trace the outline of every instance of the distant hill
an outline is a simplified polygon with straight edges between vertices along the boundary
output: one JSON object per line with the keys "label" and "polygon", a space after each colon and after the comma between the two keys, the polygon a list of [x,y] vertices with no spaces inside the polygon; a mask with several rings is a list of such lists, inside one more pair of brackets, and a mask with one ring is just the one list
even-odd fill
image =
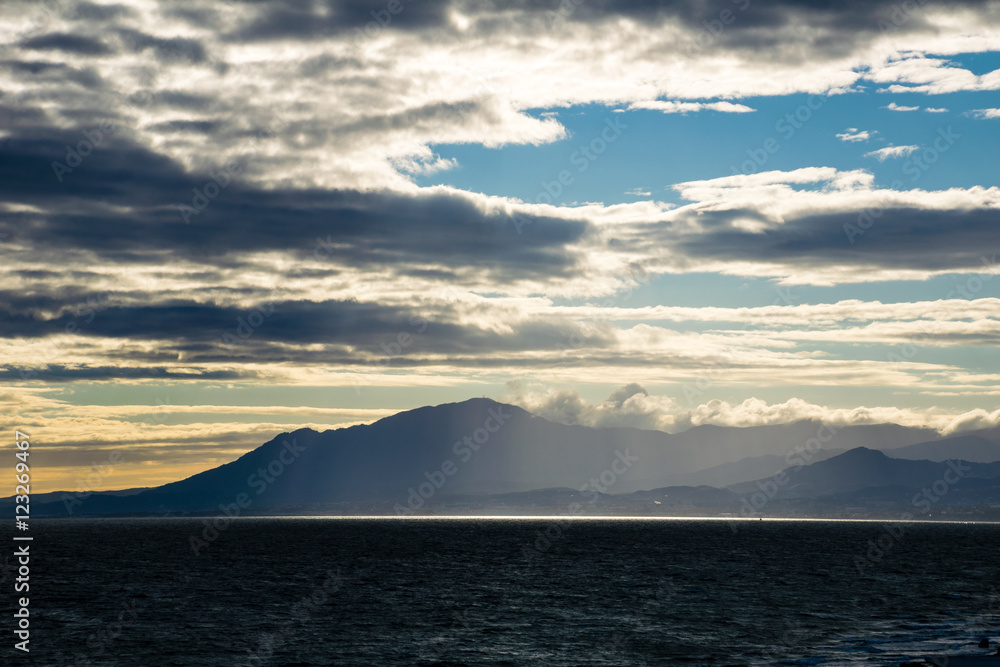
{"label": "distant hill", "polygon": [[978,434],[971,434],[918,443],[889,450],[885,453],[894,458],[917,460],[944,461],[950,459],[958,459],[975,462],[989,462],[1000,461],[1000,442],[994,442]]}
{"label": "distant hill", "polygon": [[736,494],[729,490],[702,485],[694,487],[690,486],[672,486],[629,494],[630,499],[642,501],[651,501],[668,507],[679,505],[699,507],[721,507],[734,504],[738,498]]}
{"label": "distant hill", "polygon": [[[788,467],[790,461],[796,456],[794,452],[790,455],[767,455],[751,457],[678,476],[668,478],[672,482],[690,486],[708,486],[722,488],[767,477]],[[815,452],[810,452],[810,462],[821,461],[844,452],[844,449],[821,449]]]}
{"label": "distant hill", "polygon": [[[849,494],[868,489],[892,487],[908,491],[931,487],[937,482],[944,480],[951,485],[961,480],[973,478],[991,479],[1000,476],[1000,463],[976,463],[917,461],[892,458],[880,451],[859,447],[829,459],[796,469],[791,467],[783,472],[787,481],[778,484],[774,497],[780,499],[809,498]],[[772,477],[727,487],[738,494],[753,494],[776,480]]]}

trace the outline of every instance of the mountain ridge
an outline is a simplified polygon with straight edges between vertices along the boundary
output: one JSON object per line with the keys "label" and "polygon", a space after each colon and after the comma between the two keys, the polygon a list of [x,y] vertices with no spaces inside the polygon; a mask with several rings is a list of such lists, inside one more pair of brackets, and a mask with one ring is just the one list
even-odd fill
{"label": "mountain ridge", "polygon": [[[714,497],[721,502],[732,493],[753,493],[759,479],[721,488],[682,481],[698,482],[698,470],[711,470],[712,461],[723,460],[727,466],[757,458],[760,466],[793,461],[812,465],[799,465],[780,497],[793,499],[851,492],[904,480],[908,474],[923,481],[940,463],[891,458],[872,448],[852,447],[837,456],[827,450],[887,434],[900,436],[891,443],[897,448],[924,443],[925,430],[886,425],[833,428],[806,422],[738,429],[714,426],[675,434],[625,427],[593,427],[559,424],[517,407],[485,398],[471,399],[399,412],[372,423],[322,431],[306,428],[283,432],[232,461],[181,480],[129,495],[96,494],[75,500],[73,514],[209,512],[235,504],[245,511],[264,512],[353,504],[392,513],[392,508],[425,509],[448,499],[494,496],[556,488],[582,489],[587,485],[605,495],[620,496],[665,488],[714,489],[725,493],[686,490],[681,494],[693,498]],[[68,512],[57,503],[39,503],[33,510],[58,514]]]}

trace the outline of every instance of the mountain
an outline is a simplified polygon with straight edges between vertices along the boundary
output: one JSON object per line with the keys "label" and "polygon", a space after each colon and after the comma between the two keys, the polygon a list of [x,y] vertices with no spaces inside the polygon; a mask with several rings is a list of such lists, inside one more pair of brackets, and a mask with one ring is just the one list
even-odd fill
{"label": "mountain", "polygon": [[[595,429],[558,424],[536,417],[520,408],[485,399],[473,399],[464,402],[417,409],[392,415],[375,423],[319,433],[308,428],[285,433],[232,462],[179,481],[124,498],[93,496],[82,500],[73,513],[211,511],[242,499],[256,511],[283,508],[299,508],[335,503],[366,503],[422,506],[429,498],[467,494],[496,494],[556,487],[576,488],[614,467],[623,473],[614,475],[616,482],[628,481],[637,488],[649,488],[661,481],[674,449],[667,433],[626,428]],[[621,483],[612,485],[615,493],[629,488]],[[45,504],[38,504],[33,513],[45,511]],[[56,506],[51,513],[64,514],[62,506]]]}
{"label": "mountain", "polygon": [[[937,431],[887,424],[865,425],[834,428],[811,421],[799,421],[785,424],[744,427],[728,427],[713,425],[702,425],[669,437],[677,453],[671,461],[673,475],[682,475],[747,458],[767,456],[785,457],[804,450],[847,450],[859,447],[888,450],[939,438]],[[692,484],[687,480],[675,479],[673,483]]]}
{"label": "mountain", "polygon": [[894,458],[914,460],[920,460],[943,461],[951,459],[985,463],[989,462],[1000,461],[1000,442],[994,442],[978,434],[970,434],[927,442],[923,442],[888,450],[887,454]]}
{"label": "mountain", "polygon": [[[74,499],[71,505],[38,497],[32,504],[32,515],[216,512],[222,507],[237,508],[241,512],[348,512],[395,513],[427,510],[447,499],[488,507],[490,496],[563,488],[608,496],[672,487],[685,507],[714,502],[726,503],[731,491],[712,496],[704,480],[720,485],[727,480],[767,475],[788,461],[815,462],[796,475],[791,491],[809,494],[855,490],[894,479],[892,475],[839,469],[851,452],[823,461],[832,451],[861,441],[899,448],[928,441],[928,431],[888,425],[846,427],[835,430],[812,422],[745,428],[703,426],[678,434],[629,428],[594,428],[550,422],[520,408],[483,398],[401,412],[371,424],[321,432],[305,429],[284,433],[231,462],[180,481],[126,495],[106,493]],[[854,468],[885,467],[885,456],[865,449],[870,460],[857,462]],[[640,505],[662,507],[664,500],[647,498]],[[897,465],[940,465],[891,459]],[[807,471],[828,463],[824,473]]]}
{"label": "mountain", "polygon": [[924,460],[916,461],[892,458],[880,451],[859,447],[825,460],[805,466],[788,468],[781,475],[727,487],[735,493],[744,495],[772,489],[770,496],[779,499],[812,498],[847,494],[885,487],[891,487],[909,492],[942,483],[951,486],[961,481],[974,478],[989,479],[1000,477],[1000,463],[972,463],[956,461],[937,462]]}
{"label": "mountain", "polygon": [[[767,455],[744,458],[734,462],[726,463],[683,475],[669,477],[668,482],[690,486],[708,486],[722,488],[767,477],[788,467],[795,454],[790,455]],[[811,462],[821,461],[845,452],[841,449],[821,449],[811,455]]]}

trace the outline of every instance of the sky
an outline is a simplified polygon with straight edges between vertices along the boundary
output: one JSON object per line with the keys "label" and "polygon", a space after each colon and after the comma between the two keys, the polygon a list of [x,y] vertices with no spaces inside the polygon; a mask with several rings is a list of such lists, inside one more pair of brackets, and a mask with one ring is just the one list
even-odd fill
{"label": "sky", "polygon": [[1000,183],[1000,3],[789,0],[540,0],[529,2],[378,0],[47,2],[5,3],[0,39],[0,422],[33,437],[35,492],[160,485],[231,460],[284,431],[367,423],[405,409],[487,395],[566,423],[680,431],[701,424],[748,426],[811,419],[840,424],[897,423],[959,433],[1000,424]]}

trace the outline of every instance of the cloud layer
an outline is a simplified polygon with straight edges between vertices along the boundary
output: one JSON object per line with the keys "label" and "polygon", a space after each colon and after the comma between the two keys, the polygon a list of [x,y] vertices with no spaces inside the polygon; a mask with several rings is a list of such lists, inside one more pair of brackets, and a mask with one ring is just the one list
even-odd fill
{"label": "cloud layer", "polygon": [[[1000,188],[969,184],[933,190],[924,175],[953,145],[978,141],[942,121],[938,134],[864,152],[881,135],[858,119],[845,119],[838,146],[899,167],[900,178],[887,185],[870,171],[818,155],[810,165],[660,183],[653,173],[628,203],[559,205],[444,186],[419,187],[420,178],[459,167],[441,146],[540,147],[573,137],[571,114],[586,107],[606,110],[609,120],[629,126],[640,115],[666,120],[757,118],[769,97],[803,94],[826,100],[870,93],[888,111],[946,112],[930,95],[1000,90],[1000,71],[971,71],[955,55],[993,52],[1000,41],[1000,3],[984,0],[904,7],[897,2],[711,0],[502,3],[466,0],[396,3],[343,1],[180,3],[7,2],[0,35],[0,237],[0,378],[25,392],[7,397],[5,423],[50,428],[80,461],[117,438],[141,438],[141,428],[121,425],[133,417],[53,398],[62,388],[131,386],[458,387],[472,391],[516,377],[554,387],[520,401],[568,421],[677,429],[701,423],[739,424],[806,418],[973,424],[997,422],[990,404],[973,411],[827,407],[801,396],[820,387],[884,388],[922,399],[982,400],[995,394],[996,374],[976,357],[1000,342],[996,286]],[[828,303],[779,302],[745,307],[676,307],[659,285],[672,278],[706,275],[800,287],[953,279],[955,286],[917,299],[837,298]],[[256,425],[230,422],[232,406],[206,403],[202,422],[164,426],[142,461],[173,461],[200,437],[220,444],[201,464],[230,455],[282,422],[265,410]],[[373,414],[328,415],[314,410],[293,415],[314,424],[363,422]],[[577,387],[617,384],[632,381],[601,404],[586,403]],[[743,398],[685,398],[685,387],[729,386]],[[969,114],[986,126],[998,110],[984,107]],[[900,112],[893,120],[933,116]],[[657,201],[667,187],[676,202]],[[92,436],[70,436],[82,424]]]}

